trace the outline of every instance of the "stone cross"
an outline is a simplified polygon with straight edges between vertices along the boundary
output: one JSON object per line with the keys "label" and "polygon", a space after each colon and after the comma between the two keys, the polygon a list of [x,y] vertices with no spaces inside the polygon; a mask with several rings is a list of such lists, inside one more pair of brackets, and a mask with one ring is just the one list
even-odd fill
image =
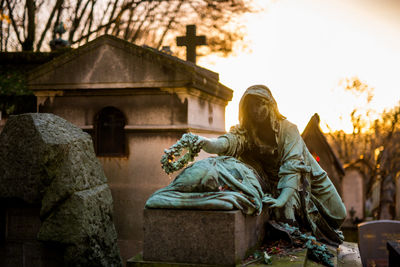
{"label": "stone cross", "polygon": [[191,62],[196,63],[196,46],[201,45],[206,45],[206,38],[204,35],[200,36],[196,36],[196,26],[194,25],[187,25],[186,28],[186,36],[181,36],[176,38],[177,44],[179,46],[186,46],[187,51],[186,56],[186,60]]}

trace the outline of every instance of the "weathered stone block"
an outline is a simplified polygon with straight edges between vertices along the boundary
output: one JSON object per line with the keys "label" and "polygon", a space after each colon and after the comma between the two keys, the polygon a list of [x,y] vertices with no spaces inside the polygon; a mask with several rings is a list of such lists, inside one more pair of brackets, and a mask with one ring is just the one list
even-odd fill
{"label": "weathered stone block", "polygon": [[[87,190],[76,192],[56,211],[52,215],[48,220],[44,221],[38,235],[38,239],[45,241],[50,240],[62,244],[67,245],[67,251],[70,265],[93,266],[93,262],[97,262],[97,266],[108,266],[111,264],[117,265],[118,262],[112,259],[111,255],[118,255],[119,251],[116,245],[117,235],[112,221],[109,216],[112,212],[112,199],[108,197],[111,193],[108,185],[101,185],[97,187]],[[90,245],[82,241],[88,238]],[[68,244],[76,244],[73,246],[68,246]],[[108,254],[103,253],[107,251]]]}
{"label": "weathered stone block", "polygon": [[143,260],[148,261],[179,263],[232,265],[241,260],[246,256],[246,252],[255,246],[261,241],[264,236],[265,224],[268,218],[267,213],[263,212],[260,216],[246,216],[240,211],[209,211],[187,210],[144,209],[144,239]]}
{"label": "weathered stone block", "polygon": [[[89,135],[67,121],[52,114],[35,114],[31,113],[10,117],[0,135],[0,221],[4,216],[6,222],[0,225],[0,229],[5,228],[6,234],[0,236],[0,241],[6,244],[0,248],[0,256],[5,255],[13,261],[7,261],[7,267],[22,260],[24,266],[42,266],[41,262],[54,262],[53,258],[59,259],[56,255],[62,255],[64,266],[121,266],[122,264],[117,245],[117,234],[112,220],[113,204],[111,193],[107,183],[107,179],[94,152],[92,141]],[[16,207],[10,207],[9,203],[17,201],[21,204]],[[58,250],[54,253],[48,250],[49,244]]]}
{"label": "weathered stone block", "polygon": [[52,114],[43,114],[30,113],[10,117],[0,135],[0,197],[16,197],[28,203],[42,203],[41,215],[45,215],[55,206],[74,192],[83,190],[108,182],[106,178],[100,164],[95,155],[91,138],[87,133],[65,120]]}

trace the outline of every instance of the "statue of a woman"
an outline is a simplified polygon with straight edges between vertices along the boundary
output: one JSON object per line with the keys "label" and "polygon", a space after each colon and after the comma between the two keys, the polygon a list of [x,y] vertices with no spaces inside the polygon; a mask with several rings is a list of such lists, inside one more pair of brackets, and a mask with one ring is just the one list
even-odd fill
{"label": "statue of a woman", "polygon": [[227,134],[214,139],[210,139],[202,137],[198,138],[197,145],[201,145],[203,150],[209,153],[233,157],[244,163],[256,172],[257,179],[264,194],[262,202],[272,208],[272,216],[275,220],[297,226],[304,231],[311,231],[317,239],[333,244],[341,244],[344,238],[339,229],[346,216],[345,206],[335,188],[326,173],[315,160],[308,150],[295,125],[289,122],[278,110],[277,105],[269,89],[262,85],[256,85],[248,88],[242,97],[239,106],[239,125],[233,127]]}

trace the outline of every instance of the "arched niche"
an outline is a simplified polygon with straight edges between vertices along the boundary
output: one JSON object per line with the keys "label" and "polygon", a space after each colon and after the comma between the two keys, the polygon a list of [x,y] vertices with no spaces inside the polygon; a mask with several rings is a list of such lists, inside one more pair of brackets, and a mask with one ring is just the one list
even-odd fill
{"label": "arched niche", "polygon": [[121,156],[126,156],[127,154],[125,131],[124,128],[126,123],[126,119],[123,113],[118,109],[114,107],[110,106],[102,109],[95,115],[94,122],[94,144],[97,157],[98,156],[116,157]]}

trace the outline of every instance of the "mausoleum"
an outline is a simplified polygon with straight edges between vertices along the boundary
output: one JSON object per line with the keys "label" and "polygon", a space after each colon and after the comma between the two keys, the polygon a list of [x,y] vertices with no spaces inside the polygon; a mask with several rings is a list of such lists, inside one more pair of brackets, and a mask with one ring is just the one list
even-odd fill
{"label": "mausoleum", "polygon": [[118,244],[124,261],[142,249],[143,236],[143,209],[145,202],[154,191],[167,185],[171,180],[160,167],[160,159],[164,150],[176,142],[186,131],[212,137],[225,133],[225,107],[232,97],[233,91],[220,83],[218,74],[188,62],[147,47],[141,47],[111,36],[105,35],[79,48],[66,53],[35,69],[29,74],[28,85],[37,97],[38,112],[53,113],[64,118],[89,133],[93,138],[96,153],[103,167],[111,189],[114,202],[114,221],[118,235]]}

